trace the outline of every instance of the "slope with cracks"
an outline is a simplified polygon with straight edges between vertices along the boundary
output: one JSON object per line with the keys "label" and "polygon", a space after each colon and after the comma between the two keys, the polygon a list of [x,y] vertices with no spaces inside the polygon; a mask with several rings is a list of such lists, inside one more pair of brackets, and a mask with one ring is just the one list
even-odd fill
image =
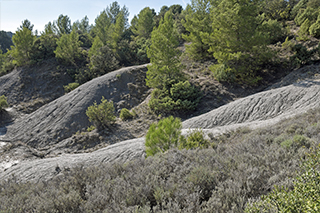
{"label": "slope with cracks", "polygon": [[[149,89],[145,85],[146,64],[140,66],[136,66],[124,68],[107,74],[82,85],[73,91],[40,108],[36,111],[26,116],[18,121],[7,127],[7,131],[1,140],[12,141],[20,141],[36,148],[41,148],[55,144],[61,141],[84,129],[90,125],[87,117],[85,113],[86,109],[95,102],[99,103],[102,97],[113,101],[117,111],[123,107],[130,108],[142,102],[146,96]],[[132,85],[138,85],[136,87]]]}

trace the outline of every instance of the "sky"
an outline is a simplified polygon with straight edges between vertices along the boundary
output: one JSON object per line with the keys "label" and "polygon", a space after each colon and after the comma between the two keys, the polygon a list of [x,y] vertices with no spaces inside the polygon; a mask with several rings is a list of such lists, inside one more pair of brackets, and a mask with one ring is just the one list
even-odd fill
{"label": "sky", "polygon": [[[39,33],[43,31],[46,24],[50,21],[56,20],[60,14],[66,15],[70,17],[72,23],[77,20],[80,20],[87,15],[89,19],[90,24],[94,24],[95,18],[108,6],[116,0],[101,0],[0,0],[0,30],[15,32],[21,24],[23,20],[28,19],[34,26],[34,30],[38,30]],[[143,0],[118,0],[119,5],[123,7],[124,5],[128,8],[130,13],[129,18],[129,24],[134,15],[136,15],[145,7],[149,7],[158,13],[163,5],[170,6],[174,4],[178,4],[185,8],[187,4],[190,4],[191,0],[163,0],[159,1]]]}

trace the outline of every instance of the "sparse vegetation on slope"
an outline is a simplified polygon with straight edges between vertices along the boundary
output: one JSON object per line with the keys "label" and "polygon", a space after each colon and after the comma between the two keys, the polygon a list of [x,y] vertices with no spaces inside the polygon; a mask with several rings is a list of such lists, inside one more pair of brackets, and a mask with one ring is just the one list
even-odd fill
{"label": "sparse vegetation on slope", "polygon": [[267,128],[255,130],[241,129],[216,137],[211,138],[218,146],[214,149],[178,150],[172,149],[164,153],[138,160],[125,164],[104,164],[89,168],[81,167],[64,170],[60,175],[47,182],[31,183],[19,183],[15,178],[1,182],[0,201],[1,210],[19,212],[44,212],[67,211],[86,212],[115,211],[130,212],[134,211],[147,212],[151,211],[156,212],[243,212],[249,200],[254,200],[271,191],[275,185],[293,188],[293,181],[300,169],[299,164],[300,160],[309,150],[305,147],[301,146],[297,149],[293,147],[282,147],[280,143],[299,134],[313,141],[311,147],[315,147],[320,142],[319,129],[320,109],[283,121],[276,125]]}

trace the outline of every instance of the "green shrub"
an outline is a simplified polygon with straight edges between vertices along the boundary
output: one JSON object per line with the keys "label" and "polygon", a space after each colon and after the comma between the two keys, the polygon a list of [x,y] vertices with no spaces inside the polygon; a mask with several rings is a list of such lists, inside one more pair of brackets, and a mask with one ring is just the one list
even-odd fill
{"label": "green shrub", "polygon": [[310,26],[309,31],[310,35],[311,35],[317,38],[320,38],[320,20],[318,19],[317,21]]}
{"label": "green shrub", "polygon": [[213,146],[214,145],[210,143],[210,141],[204,138],[204,135],[202,130],[197,130],[192,132],[191,132],[185,140],[181,140],[179,146],[180,149],[187,149],[204,148],[208,148],[211,146]]}
{"label": "green shrub", "polygon": [[246,208],[246,212],[251,212],[249,213],[258,212],[319,212],[320,208],[320,167],[319,169],[320,161],[320,146],[316,150],[311,152],[303,162],[301,166],[302,170],[294,183],[294,188],[291,190],[284,188],[276,187],[269,195],[263,196],[261,200],[251,204]]}
{"label": "green shrub", "polygon": [[220,82],[224,82],[228,81],[229,82],[233,82],[235,79],[234,74],[232,72],[231,68],[229,67],[225,64],[217,64],[210,66],[210,68],[209,68],[212,72],[215,79]]}
{"label": "green shrub", "polygon": [[167,81],[165,86],[161,89],[154,89],[151,95],[151,99],[149,102],[149,107],[153,110],[159,112],[185,111],[195,110],[202,96],[199,90],[195,87],[190,84],[189,81],[177,81],[179,82],[174,81]]}
{"label": "green shrub", "polygon": [[90,132],[96,129],[96,127],[92,125],[91,126],[87,128],[87,132]]}
{"label": "green shrub", "polygon": [[120,119],[123,120],[128,120],[133,118],[134,117],[132,113],[130,113],[130,111],[128,109],[124,108],[122,110],[121,108],[120,115]]}
{"label": "green shrub", "polygon": [[79,86],[79,83],[73,82],[74,83],[70,83],[67,85],[63,86],[66,93],[68,93],[75,89]]}
{"label": "green shrub", "polygon": [[0,95],[0,110],[1,112],[4,108],[8,107],[7,98],[7,96],[6,98],[3,94],[1,97]]}
{"label": "green shrub", "polygon": [[147,156],[152,156],[159,152],[164,152],[170,149],[170,148],[177,147],[180,139],[181,139],[181,130],[182,126],[181,121],[179,118],[175,118],[172,116],[168,117],[161,120],[157,123],[153,123],[150,127],[146,135],[146,140],[145,144],[146,148],[146,152]]}
{"label": "green shrub", "polygon": [[304,46],[302,44],[298,44],[293,47],[293,50],[295,53],[296,54],[291,57],[291,61],[298,63],[298,65],[300,65],[307,64],[311,62],[313,56],[317,53],[317,48],[309,50]]}
{"label": "green shrub", "polygon": [[116,118],[116,116],[114,114],[115,109],[112,101],[110,101],[108,102],[103,96],[99,105],[95,102],[94,101],[94,105],[88,107],[87,111],[86,109],[86,114],[89,118],[89,121],[93,123],[96,128],[100,130],[104,128],[110,128],[111,125],[115,122]]}

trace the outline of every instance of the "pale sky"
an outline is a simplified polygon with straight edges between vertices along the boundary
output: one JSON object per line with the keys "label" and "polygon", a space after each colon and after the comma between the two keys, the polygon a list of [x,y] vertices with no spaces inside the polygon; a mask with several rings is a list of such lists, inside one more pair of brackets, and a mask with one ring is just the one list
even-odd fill
{"label": "pale sky", "polygon": [[[15,32],[21,24],[23,20],[28,19],[34,26],[34,30],[38,30],[40,32],[44,30],[44,26],[50,21],[56,20],[60,14],[67,15],[70,17],[72,23],[77,20],[80,20],[87,15],[89,19],[90,24],[93,24],[95,19],[100,13],[102,11],[114,1],[92,0],[0,0],[0,30]],[[138,14],[144,7],[149,7],[154,9],[158,13],[163,5],[170,6],[174,4],[178,4],[185,8],[187,4],[190,4],[191,0],[163,0],[159,1],[143,0],[118,0],[119,5],[123,8],[124,4],[129,10],[130,14],[129,19],[129,23],[133,16]]]}

